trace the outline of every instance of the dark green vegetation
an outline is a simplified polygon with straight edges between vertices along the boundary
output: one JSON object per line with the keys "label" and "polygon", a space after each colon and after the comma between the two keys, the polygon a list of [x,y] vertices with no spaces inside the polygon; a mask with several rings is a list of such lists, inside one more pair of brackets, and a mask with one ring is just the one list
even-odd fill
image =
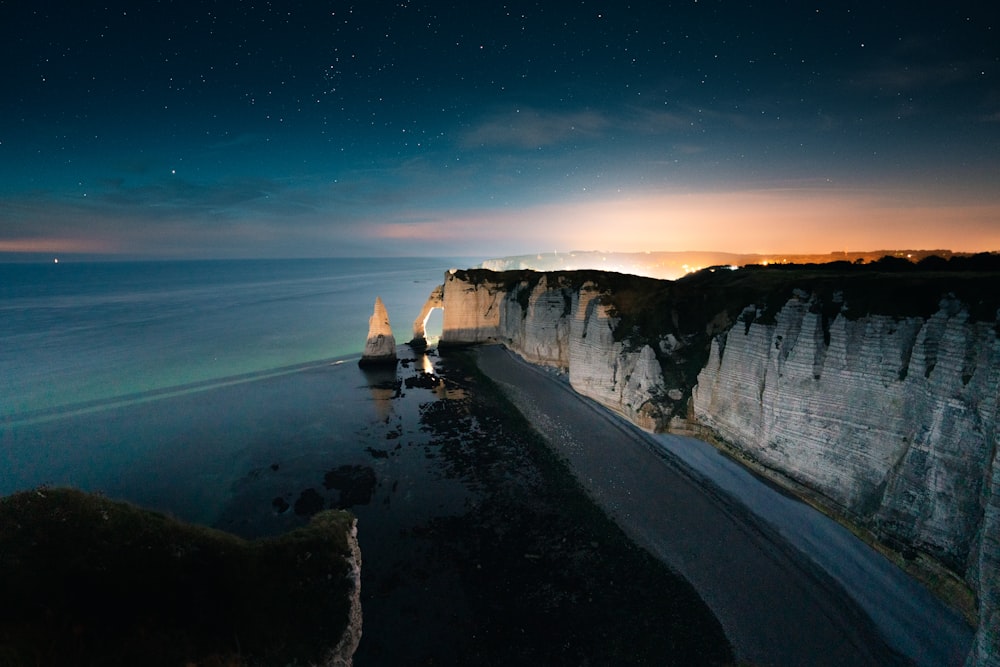
{"label": "dark green vegetation", "polygon": [[304,664],[322,659],[339,641],[347,625],[350,590],[347,535],[354,518],[344,512],[329,511],[316,515],[308,525],[271,540],[247,541],[221,531],[185,524],[154,512],[69,489],[44,488],[0,498],[0,665],[247,665]]}
{"label": "dark green vegetation", "polygon": [[477,491],[467,511],[457,516],[438,516],[421,528],[418,535],[431,545],[434,563],[458,572],[469,612],[456,622],[461,626],[452,662],[436,656],[433,664],[520,665],[700,665],[727,664],[733,657],[721,627],[690,585],[632,542],[587,496],[563,461],[550,450],[542,438],[464,352],[455,351],[442,358],[440,381],[448,387],[450,396],[424,405],[420,424],[432,435],[431,445],[449,477],[460,479]]}
{"label": "dark green vegetation", "polygon": [[869,314],[878,314],[896,317],[928,317],[936,311],[942,298],[951,293],[969,306],[971,319],[995,322],[1000,298],[1000,255],[978,255],[970,257],[955,257],[949,261],[933,256],[916,263],[888,256],[876,262],[865,264],[852,263],[751,265],[735,271],[719,268],[706,269],[676,281],[649,281],[639,283],[617,279],[608,284],[609,298],[621,321],[617,330],[620,339],[651,340],[666,333],[683,334],[696,333],[696,327],[716,328],[711,325],[721,319],[736,321],[748,305],[755,305],[758,320],[769,324],[797,289],[811,296],[814,308],[832,317],[840,313],[853,320]]}

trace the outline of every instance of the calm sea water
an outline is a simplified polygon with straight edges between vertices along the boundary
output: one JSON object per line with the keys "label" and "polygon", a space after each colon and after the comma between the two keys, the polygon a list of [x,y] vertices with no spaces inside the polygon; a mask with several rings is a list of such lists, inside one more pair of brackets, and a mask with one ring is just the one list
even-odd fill
{"label": "calm sea water", "polygon": [[412,323],[424,300],[454,260],[410,259],[329,260],[23,264],[0,264],[0,419],[10,420],[162,390],[361,353],[375,296],[380,296],[387,305],[399,342],[408,340]]}
{"label": "calm sea water", "polygon": [[[424,300],[449,267],[468,263],[453,259],[323,259],[115,263],[0,264],[0,459],[0,495],[43,484],[68,484],[163,507],[185,518],[212,523],[223,509],[217,489],[229,487],[243,457],[263,441],[274,442],[277,430],[300,414],[322,400],[326,416],[344,412],[329,430],[334,440],[364,421],[372,400],[356,390],[361,383],[355,363],[336,363],[357,358],[364,346],[369,318],[376,295],[386,303],[398,342],[405,342]],[[308,380],[310,370],[324,375],[313,387]]]}

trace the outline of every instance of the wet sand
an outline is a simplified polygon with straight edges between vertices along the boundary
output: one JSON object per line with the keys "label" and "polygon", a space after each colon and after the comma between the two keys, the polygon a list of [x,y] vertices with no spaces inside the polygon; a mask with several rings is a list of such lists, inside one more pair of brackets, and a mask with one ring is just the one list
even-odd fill
{"label": "wet sand", "polygon": [[947,624],[922,628],[925,635],[958,633],[960,637],[945,636],[945,662],[940,655],[902,656],[885,641],[885,628],[876,625],[846,589],[811,558],[787,541],[773,525],[759,518],[742,503],[668,455],[643,432],[579,395],[554,373],[527,364],[497,345],[476,349],[477,364],[504,391],[570,466],[595,501],[606,510],[630,538],[691,582],[720,621],[740,660],[763,665],[877,665],[908,664],[916,656],[918,664],[962,664],[970,632]]}

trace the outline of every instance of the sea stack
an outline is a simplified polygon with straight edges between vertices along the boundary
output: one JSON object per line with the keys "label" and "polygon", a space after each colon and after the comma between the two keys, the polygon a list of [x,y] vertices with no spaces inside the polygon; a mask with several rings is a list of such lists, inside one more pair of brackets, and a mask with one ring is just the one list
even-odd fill
{"label": "sea stack", "polygon": [[364,352],[359,362],[360,366],[395,365],[397,361],[395,340],[393,336],[387,311],[380,297],[376,297],[373,314],[369,320],[369,328],[367,340]]}

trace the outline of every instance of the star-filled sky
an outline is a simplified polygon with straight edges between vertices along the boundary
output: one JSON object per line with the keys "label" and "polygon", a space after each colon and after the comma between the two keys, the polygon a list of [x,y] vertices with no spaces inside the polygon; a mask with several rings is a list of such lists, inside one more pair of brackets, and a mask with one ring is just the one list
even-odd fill
{"label": "star-filled sky", "polygon": [[258,257],[420,255],[494,256],[556,250],[711,250],[766,253],[901,248],[1000,249],[1000,9],[992,2],[902,3],[668,1],[616,2],[250,1],[0,2],[0,253],[92,254],[128,257]]}

